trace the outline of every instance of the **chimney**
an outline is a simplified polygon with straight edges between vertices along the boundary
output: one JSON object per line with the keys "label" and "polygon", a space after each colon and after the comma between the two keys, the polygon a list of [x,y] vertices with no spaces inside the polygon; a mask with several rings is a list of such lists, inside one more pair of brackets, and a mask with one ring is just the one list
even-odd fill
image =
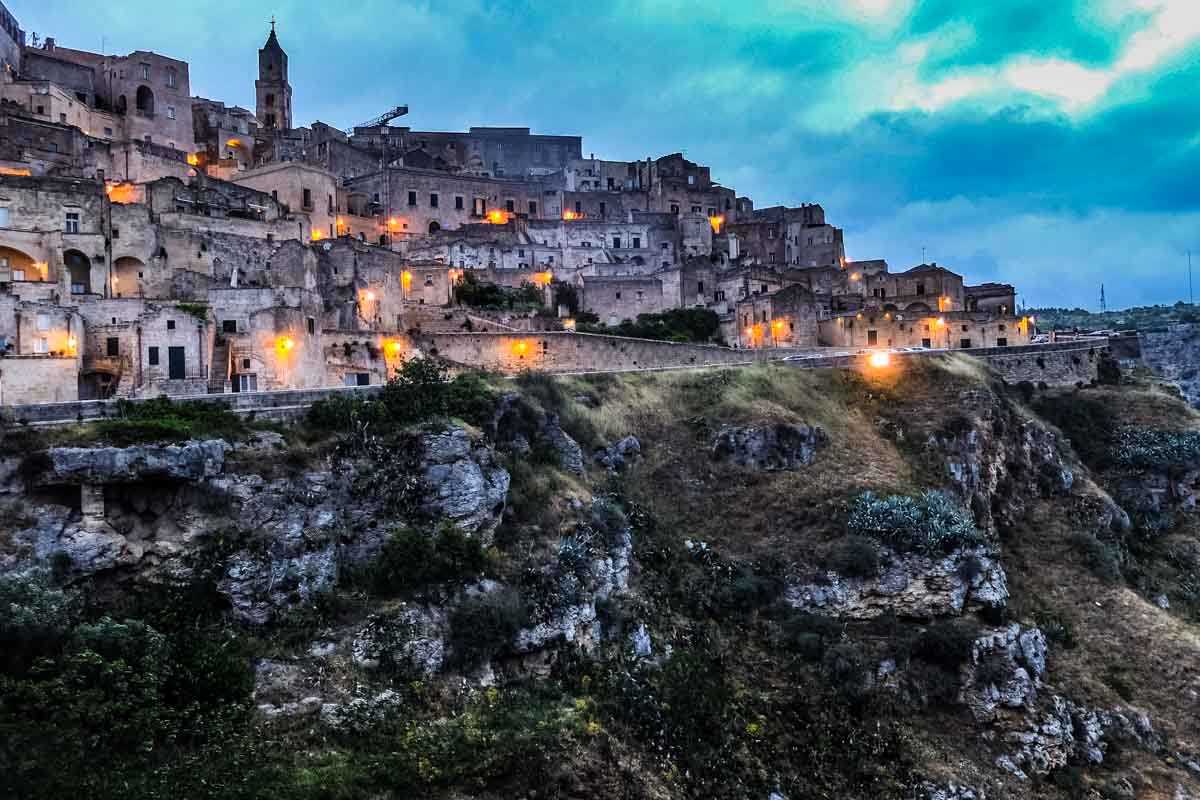
{"label": "chimney", "polygon": [[51,37],[46,37],[44,45],[44,49],[49,52],[54,52],[56,44],[55,38]]}

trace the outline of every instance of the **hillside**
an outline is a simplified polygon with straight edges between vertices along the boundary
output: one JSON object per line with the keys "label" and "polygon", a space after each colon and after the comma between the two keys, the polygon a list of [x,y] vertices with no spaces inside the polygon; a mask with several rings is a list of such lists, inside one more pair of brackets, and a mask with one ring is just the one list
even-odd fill
{"label": "hillside", "polygon": [[782,366],[579,377],[446,375],[430,362],[410,362],[377,402],[322,403],[296,425],[254,423],[211,408],[155,403],[95,425],[39,430],[8,428],[0,441],[0,785],[5,796],[355,798],[959,798],[1190,798],[1199,795],[1200,532],[1194,510],[1200,467],[1200,414],[1154,381],[1060,390],[1003,384],[975,360],[948,355],[865,374]]}

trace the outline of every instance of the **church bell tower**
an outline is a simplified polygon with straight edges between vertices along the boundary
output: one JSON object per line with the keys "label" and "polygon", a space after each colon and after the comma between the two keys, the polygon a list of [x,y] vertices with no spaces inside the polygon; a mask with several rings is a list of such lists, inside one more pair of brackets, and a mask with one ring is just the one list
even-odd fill
{"label": "church bell tower", "polygon": [[276,35],[274,18],[272,18],[270,34],[265,44],[259,51],[259,76],[255,83],[256,91],[256,116],[265,130],[286,130],[292,128],[292,92],[288,77],[288,57],[280,45]]}

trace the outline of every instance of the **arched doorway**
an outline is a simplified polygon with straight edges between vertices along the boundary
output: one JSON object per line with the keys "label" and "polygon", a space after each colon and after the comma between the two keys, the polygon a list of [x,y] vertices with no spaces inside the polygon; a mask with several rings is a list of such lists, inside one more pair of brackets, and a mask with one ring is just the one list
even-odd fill
{"label": "arched doorway", "polygon": [[441,228],[440,224],[436,221],[430,221],[428,228],[428,232],[431,234],[439,232]]}
{"label": "arched doorway", "polygon": [[21,251],[8,247],[0,247],[0,280],[23,281],[39,281],[43,279],[42,271],[37,268],[33,259]]}
{"label": "arched doorway", "polygon": [[131,297],[142,296],[142,280],[144,272],[144,263],[139,259],[127,256],[116,259],[114,264],[112,292],[115,297]]}
{"label": "arched doorway", "polygon": [[136,94],[136,110],[146,116],[153,116],[154,112],[154,96],[152,90],[147,86],[143,85],[138,87]]}
{"label": "arched doorway", "polygon": [[71,294],[75,295],[91,293],[91,266],[87,256],[76,250],[69,250],[64,253],[64,261],[70,276]]}

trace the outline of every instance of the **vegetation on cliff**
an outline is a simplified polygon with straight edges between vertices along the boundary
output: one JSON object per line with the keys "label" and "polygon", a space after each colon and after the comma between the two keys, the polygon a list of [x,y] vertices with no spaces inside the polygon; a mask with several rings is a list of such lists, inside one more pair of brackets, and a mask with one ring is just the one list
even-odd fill
{"label": "vegetation on cliff", "polygon": [[[1195,790],[1196,779],[1180,766],[1196,751],[1200,728],[1186,706],[1200,615],[1200,534],[1190,509],[1200,416],[1154,385],[1019,390],[996,381],[977,362],[950,356],[869,374],[762,366],[749,369],[501,381],[413,361],[375,401],[321,404],[278,445],[294,465],[234,452],[232,468],[265,475],[321,473],[320,487],[345,470],[352,485],[408,498],[365,521],[348,506],[335,578],[310,596],[269,537],[253,543],[289,611],[256,626],[238,622],[229,586],[250,535],[233,515],[189,554],[182,574],[112,570],[88,575],[49,554],[43,569],[3,568],[0,582],[0,784],[10,796],[179,797],[706,797],[964,798],[951,784],[996,797],[1167,796]],[[420,439],[452,429],[511,479],[494,533],[475,532],[427,510],[410,494],[423,469],[455,474],[467,461],[423,463]],[[781,425],[820,428],[825,443],[812,459],[724,459],[715,453],[722,434]],[[17,565],[15,522],[0,535],[0,564]],[[249,479],[231,497],[259,497],[273,485]],[[302,549],[325,541],[301,529]],[[295,505],[323,502],[297,491]]]}

